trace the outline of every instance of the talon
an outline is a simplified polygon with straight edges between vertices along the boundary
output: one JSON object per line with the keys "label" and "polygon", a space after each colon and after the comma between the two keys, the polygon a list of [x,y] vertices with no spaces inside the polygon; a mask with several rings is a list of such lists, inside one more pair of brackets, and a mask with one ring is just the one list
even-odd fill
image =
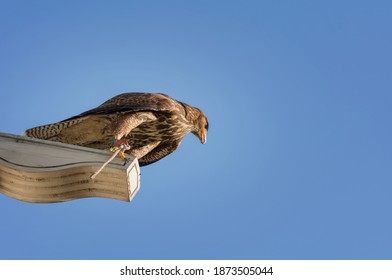
{"label": "talon", "polygon": [[[111,142],[109,150],[112,152],[116,152],[120,149],[130,150],[130,146],[127,140],[123,139],[121,139],[117,140],[116,138]],[[124,165],[126,164],[127,160],[124,150],[122,150],[118,152],[118,156],[123,160],[124,160]]]}
{"label": "talon", "polygon": [[122,160],[126,160],[126,157],[124,151],[120,151],[118,154],[118,155]]}

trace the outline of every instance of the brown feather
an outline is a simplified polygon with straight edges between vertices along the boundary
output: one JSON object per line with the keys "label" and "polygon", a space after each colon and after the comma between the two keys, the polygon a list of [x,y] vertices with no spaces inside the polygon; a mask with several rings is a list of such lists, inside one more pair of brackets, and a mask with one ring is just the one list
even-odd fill
{"label": "brown feather", "polygon": [[37,127],[26,130],[25,135],[27,136],[100,149],[107,149],[112,140],[123,138],[127,140],[131,147],[129,152],[138,158],[140,165],[147,165],[157,161],[176,150],[187,133],[192,132],[205,144],[208,127],[208,120],[204,113],[199,109],[178,101],[164,94],[144,93],[139,92],[135,93],[126,93],[115,96],[97,107],[65,120],[61,122]]}

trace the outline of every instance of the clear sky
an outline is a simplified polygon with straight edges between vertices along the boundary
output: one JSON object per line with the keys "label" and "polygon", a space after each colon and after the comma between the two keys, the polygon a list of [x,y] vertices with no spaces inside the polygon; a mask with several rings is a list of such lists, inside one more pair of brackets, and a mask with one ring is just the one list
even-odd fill
{"label": "clear sky", "polygon": [[92,198],[54,204],[29,204],[0,194],[0,259],[392,259],[392,130],[392,1],[164,1],[0,1],[0,132],[19,134],[31,127],[62,120],[97,106],[116,94],[133,91],[163,92],[204,110],[209,118],[210,130],[207,145],[202,144],[190,133],[175,153],[153,165],[142,168],[141,189],[131,203],[108,199]]}

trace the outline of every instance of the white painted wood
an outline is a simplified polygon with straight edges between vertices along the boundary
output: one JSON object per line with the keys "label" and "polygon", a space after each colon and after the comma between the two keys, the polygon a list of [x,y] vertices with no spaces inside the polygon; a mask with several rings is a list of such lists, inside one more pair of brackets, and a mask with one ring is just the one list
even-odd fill
{"label": "white painted wood", "polygon": [[123,160],[116,158],[99,173],[95,179],[90,179],[91,175],[103,165],[111,156],[111,152],[88,148],[4,133],[0,133],[0,192],[12,197],[23,201],[41,203],[61,202],[79,198],[92,197],[101,197],[112,198],[130,202],[140,188],[140,168],[136,158],[130,156],[125,166]]}

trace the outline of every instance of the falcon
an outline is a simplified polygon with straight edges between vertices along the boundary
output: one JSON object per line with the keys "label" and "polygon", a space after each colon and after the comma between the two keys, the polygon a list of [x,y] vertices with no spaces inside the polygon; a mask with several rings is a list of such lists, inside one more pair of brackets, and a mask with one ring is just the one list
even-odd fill
{"label": "falcon", "polygon": [[132,92],[120,94],[108,100],[99,106],[78,115],[56,123],[36,127],[26,130],[24,135],[35,138],[100,149],[118,148],[125,142],[130,149],[126,151],[137,158],[141,167],[155,162],[172,153],[177,149],[188,132],[193,133],[204,145],[207,141],[208,119],[202,110],[174,99],[164,93]]}

